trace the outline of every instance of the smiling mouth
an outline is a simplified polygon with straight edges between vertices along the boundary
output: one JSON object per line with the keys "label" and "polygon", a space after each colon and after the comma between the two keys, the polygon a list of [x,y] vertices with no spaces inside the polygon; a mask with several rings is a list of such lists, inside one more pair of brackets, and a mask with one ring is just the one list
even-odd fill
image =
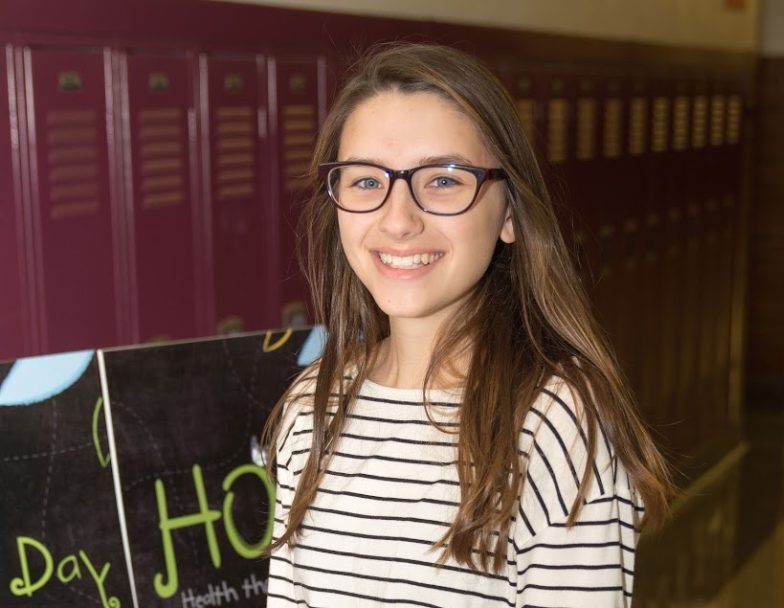
{"label": "smiling mouth", "polygon": [[426,253],[416,254],[409,256],[396,256],[386,253],[378,252],[377,254],[382,263],[386,266],[396,269],[410,269],[419,268],[433,263],[444,255],[442,252],[432,253]]}

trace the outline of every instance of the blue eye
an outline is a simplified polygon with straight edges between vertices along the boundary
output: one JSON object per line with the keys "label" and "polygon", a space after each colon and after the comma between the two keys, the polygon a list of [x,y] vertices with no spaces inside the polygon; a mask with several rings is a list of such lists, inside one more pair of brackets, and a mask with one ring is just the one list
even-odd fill
{"label": "blue eye", "polygon": [[432,185],[438,188],[447,188],[451,186],[459,185],[459,181],[451,177],[445,176],[440,176],[435,178],[431,181],[431,185]]}
{"label": "blue eye", "polygon": [[363,189],[378,189],[382,187],[381,182],[375,178],[370,177],[356,180],[352,185]]}

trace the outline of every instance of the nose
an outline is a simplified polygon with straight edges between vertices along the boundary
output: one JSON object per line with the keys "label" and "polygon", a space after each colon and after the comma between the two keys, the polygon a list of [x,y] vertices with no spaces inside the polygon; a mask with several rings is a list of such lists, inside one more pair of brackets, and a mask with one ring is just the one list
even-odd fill
{"label": "nose", "polygon": [[379,221],[379,227],[382,232],[397,240],[403,240],[409,237],[420,233],[424,227],[423,212],[417,205],[413,198],[408,185],[404,179],[397,179],[393,184],[387,200],[380,210],[382,215]]}

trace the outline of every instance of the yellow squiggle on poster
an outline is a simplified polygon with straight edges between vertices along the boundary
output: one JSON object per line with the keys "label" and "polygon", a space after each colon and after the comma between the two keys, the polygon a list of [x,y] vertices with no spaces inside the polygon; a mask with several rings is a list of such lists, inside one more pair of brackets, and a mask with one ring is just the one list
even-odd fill
{"label": "yellow squiggle on poster", "polygon": [[263,353],[272,352],[278,349],[287,342],[293,333],[293,328],[288,328],[279,339],[272,343],[271,342],[273,333],[271,331],[267,331],[265,335],[262,347],[263,347]]}

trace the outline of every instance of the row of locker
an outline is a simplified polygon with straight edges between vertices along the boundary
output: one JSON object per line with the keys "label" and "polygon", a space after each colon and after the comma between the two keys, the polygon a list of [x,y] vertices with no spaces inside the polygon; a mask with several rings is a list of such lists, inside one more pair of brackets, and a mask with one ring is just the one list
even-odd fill
{"label": "row of locker", "polygon": [[[530,75],[508,83],[518,95],[518,106],[534,117],[530,131],[541,158],[548,160],[549,175],[582,276],[601,322],[610,337],[649,422],[655,426],[681,465],[684,455],[694,455],[695,449],[727,441],[740,425],[739,394],[734,382],[740,365],[739,336],[743,322],[742,217],[742,171],[744,155],[743,96],[727,82],[676,78],[643,80],[577,76],[570,78],[533,81]],[[531,99],[519,97],[521,91],[535,91]],[[567,126],[553,124],[565,115]]]}
{"label": "row of locker", "polygon": [[[567,188],[566,196],[578,217],[574,245],[579,265],[599,316],[612,341],[649,422],[655,425],[676,455],[694,454],[694,447],[726,440],[740,424],[739,395],[732,385],[739,363],[737,334],[742,323],[742,178],[743,146],[726,141],[721,145],[678,149],[674,146],[639,157],[633,155],[584,163],[572,162],[563,173]],[[694,105],[686,123],[693,124]],[[626,135],[634,130],[627,119]],[[627,104],[627,115],[631,114],[631,104]]]}
{"label": "row of locker", "polygon": [[738,242],[736,234],[738,207],[734,194],[728,193],[722,200],[708,199],[698,201],[685,211],[674,206],[663,221],[651,216],[638,224],[631,220],[588,228],[578,235],[578,249],[586,260],[581,269],[601,322],[611,339],[648,420],[667,436],[669,446],[679,454],[690,454],[692,446],[704,444],[739,425],[738,401],[730,391],[731,368],[739,363],[733,360],[732,333],[738,322],[737,282]]}
{"label": "row of locker", "polygon": [[307,294],[291,257],[294,246],[292,203],[303,197],[301,176],[306,172],[317,128],[326,108],[327,75],[323,57],[232,56],[19,47],[7,46],[0,61],[4,90],[0,96],[0,114],[11,119],[0,127],[0,261],[4,295],[0,307],[0,357],[195,336],[293,323],[304,318]]}
{"label": "row of locker", "polygon": [[[296,204],[307,195],[301,181],[339,69],[324,56],[234,55],[21,47],[8,45],[0,62],[9,94],[0,96],[0,113],[11,118],[0,130],[0,169],[7,178],[0,179],[0,268],[4,286],[0,309],[0,357],[295,324],[306,318],[307,293],[294,263]],[[550,161],[552,182],[569,184],[562,196],[577,218],[576,247],[589,290],[652,421],[702,418],[703,425],[680,425],[667,434],[685,451],[697,427],[704,436],[733,423],[727,388],[732,314],[741,147],[739,97],[720,82],[682,81],[646,83],[607,77],[549,73],[523,65],[514,75],[500,68],[541,157]]]}
{"label": "row of locker", "polygon": [[[553,97],[538,100],[532,97],[517,98],[518,111],[525,130],[543,152],[542,156],[551,164],[592,161],[598,157],[614,159],[627,155],[638,156],[648,153],[684,152],[689,150],[738,144],[741,136],[743,109],[742,96],[737,93],[713,93],[710,97],[703,91],[697,90],[687,94],[683,85],[677,93],[657,91],[655,98],[644,96],[639,88],[629,97],[621,97],[617,79],[609,80],[605,97],[597,96],[593,89],[595,81],[590,79],[591,86],[571,98],[563,96],[563,86],[557,87]],[[525,79],[526,86],[520,88],[527,91],[530,87],[529,79]],[[562,83],[562,79],[555,79],[554,84]]]}

